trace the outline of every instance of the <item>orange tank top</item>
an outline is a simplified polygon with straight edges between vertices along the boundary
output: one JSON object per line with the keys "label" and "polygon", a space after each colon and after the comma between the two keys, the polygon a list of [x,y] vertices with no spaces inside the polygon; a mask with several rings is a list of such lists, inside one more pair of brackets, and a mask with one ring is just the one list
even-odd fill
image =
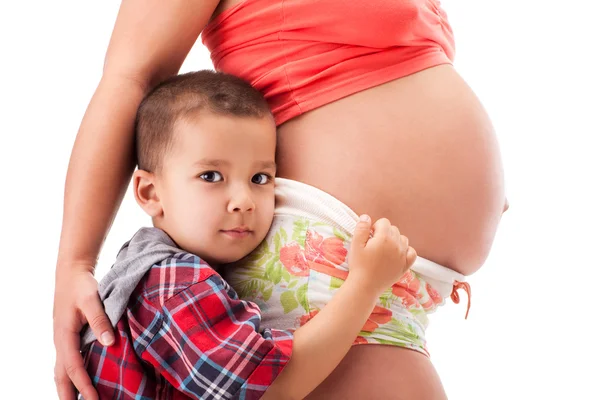
{"label": "orange tank top", "polygon": [[436,65],[452,62],[454,55],[453,35],[445,13],[436,0],[243,0],[242,2],[226,10],[209,23],[202,32],[202,41],[209,50],[215,69],[241,77],[261,91],[271,106],[277,125],[303,113],[346,96]]}

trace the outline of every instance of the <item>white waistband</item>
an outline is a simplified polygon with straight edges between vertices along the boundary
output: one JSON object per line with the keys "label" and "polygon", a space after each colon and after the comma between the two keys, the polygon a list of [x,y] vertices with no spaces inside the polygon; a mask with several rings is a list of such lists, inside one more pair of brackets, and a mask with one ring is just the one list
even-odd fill
{"label": "white waistband", "polygon": [[[275,182],[276,186],[275,191],[276,202],[275,209],[275,215],[289,215],[311,219],[332,225],[350,235],[354,232],[358,219],[358,215],[346,205],[334,197],[319,189],[300,182],[276,177]],[[466,276],[422,257],[418,257],[411,269],[420,275],[444,298],[449,296],[455,281],[464,281]]]}

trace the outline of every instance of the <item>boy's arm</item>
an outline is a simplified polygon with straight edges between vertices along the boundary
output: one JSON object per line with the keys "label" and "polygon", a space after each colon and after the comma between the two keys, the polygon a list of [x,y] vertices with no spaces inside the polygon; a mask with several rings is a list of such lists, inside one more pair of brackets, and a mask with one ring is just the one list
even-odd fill
{"label": "boy's arm", "polygon": [[355,229],[349,256],[349,274],[344,283],[324,308],[305,325],[294,334],[293,355],[288,365],[265,394],[264,399],[300,399],[305,397],[331,373],[349,350],[356,337],[372,311],[380,293],[397,281],[415,261],[416,253],[408,244],[408,239],[401,235],[397,227],[391,225],[387,219],[379,219],[371,228],[370,217],[362,215]]}
{"label": "boy's arm", "polygon": [[318,386],[335,368],[347,353],[375,306],[378,296],[378,292],[371,290],[358,279],[353,279],[354,274],[350,274],[348,278],[325,307],[308,322],[294,333],[293,354],[287,366],[273,383],[262,398],[268,400],[302,399]]}
{"label": "boy's arm", "polygon": [[162,325],[142,354],[142,358],[151,363],[172,385],[192,398],[222,398],[226,394],[247,399],[263,398],[270,399],[300,399],[306,396],[332,372],[348,351],[374,307],[380,293],[399,279],[415,260],[416,254],[395,226],[391,228],[388,220],[378,220],[374,225],[373,239],[369,239],[370,223],[368,219],[357,225],[350,254],[350,272],[345,282],[323,309],[304,326],[296,331],[292,338],[291,332],[266,329],[263,334],[259,334],[260,312],[255,304],[238,299],[234,290],[216,273],[201,281],[179,291],[162,304]]}
{"label": "boy's arm", "polygon": [[[178,390],[193,398],[220,398],[227,397],[251,399],[301,399],[309,393],[331,373],[346,353],[373,309],[377,296],[350,276],[325,308],[292,336],[292,332],[266,329],[262,334],[258,332],[260,321],[260,310],[252,303],[237,299],[237,294],[216,274],[191,286],[168,299],[162,308],[162,325],[140,356],[148,362]],[[293,345],[293,356],[290,360]]]}

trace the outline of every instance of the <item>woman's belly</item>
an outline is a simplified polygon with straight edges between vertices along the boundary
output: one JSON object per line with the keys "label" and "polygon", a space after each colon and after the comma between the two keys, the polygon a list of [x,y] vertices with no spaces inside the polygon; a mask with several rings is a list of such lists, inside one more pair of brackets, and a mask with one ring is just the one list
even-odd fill
{"label": "woman's belly", "polygon": [[[320,188],[345,203],[358,213],[368,213],[373,218],[387,217],[406,235],[420,256],[465,274],[473,273],[483,264],[489,252],[505,203],[502,165],[494,130],[484,109],[471,90],[450,65],[441,65],[350,96],[305,114],[280,126],[278,133],[278,175]],[[429,359],[421,353],[405,348],[370,344],[354,347],[335,370],[307,399],[383,399],[440,400],[446,398],[439,378]]]}
{"label": "woman's belly", "polygon": [[489,252],[505,203],[502,166],[498,146],[490,120],[478,99],[450,65],[441,65],[350,96],[307,113],[280,126],[278,133],[278,175],[317,187],[336,197],[360,214],[367,213],[374,219],[386,216],[406,236],[419,255],[464,274],[474,273],[483,263]]}
{"label": "woman's belly", "polygon": [[368,400],[372,399],[385,400],[447,400],[441,381],[430,361],[427,357],[415,351],[399,347],[376,345],[361,345],[352,347],[350,351],[330,376],[309,395],[304,400]]}

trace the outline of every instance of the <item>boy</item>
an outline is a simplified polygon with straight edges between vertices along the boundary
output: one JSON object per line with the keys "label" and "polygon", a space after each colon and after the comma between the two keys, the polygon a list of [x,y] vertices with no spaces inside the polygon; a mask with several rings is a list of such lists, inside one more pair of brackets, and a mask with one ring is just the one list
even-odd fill
{"label": "boy", "polygon": [[330,303],[297,331],[259,330],[260,312],[255,304],[241,300],[214,268],[240,260],[256,248],[266,235],[273,220],[276,130],[269,108],[259,92],[238,78],[208,70],[171,78],[154,89],[140,105],[136,123],[136,146],[138,166],[133,179],[136,201],[152,219],[154,228],[143,228],[122,248],[112,269],[100,283],[99,290],[107,312],[118,332],[113,347],[102,346],[88,330],[83,340],[86,367],[101,398],[196,399],[232,398],[299,399],[305,396],[329,375],[347,352],[373,309],[379,295],[399,279],[415,260],[416,254],[396,228],[383,219],[376,222],[372,228],[367,216],[358,224],[350,252],[350,274]]}

